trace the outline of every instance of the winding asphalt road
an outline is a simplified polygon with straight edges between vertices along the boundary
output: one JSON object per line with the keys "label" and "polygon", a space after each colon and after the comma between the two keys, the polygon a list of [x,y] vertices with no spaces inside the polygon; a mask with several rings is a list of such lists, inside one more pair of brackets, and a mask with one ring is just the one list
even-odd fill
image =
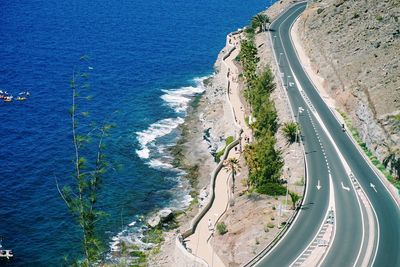
{"label": "winding asphalt road", "polygon": [[[342,132],[342,127],[318,93],[301,66],[291,41],[290,30],[297,17],[304,11],[306,3],[294,4],[271,24],[270,32],[276,58],[279,64],[282,80],[286,87],[289,100],[297,121],[300,123],[307,164],[307,191],[300,211],[295,220],[282,240],[257,262],[255,266],[290,266],[302,254],[318,233],[320,227],[325,220],[328,209],[334,209],[336,219],[334,239],[320,265],[325,266],[400,266],[400,210],[390,194],[377,175],[365,160],[346,132]],[[334,206],[330,208],[329,199],[334,198]],[[329,188],[329,178],[334,186]],[[319,189],[315,186],[319,183],[323,187]],[[360,199],[360,193],[365,197]]]}

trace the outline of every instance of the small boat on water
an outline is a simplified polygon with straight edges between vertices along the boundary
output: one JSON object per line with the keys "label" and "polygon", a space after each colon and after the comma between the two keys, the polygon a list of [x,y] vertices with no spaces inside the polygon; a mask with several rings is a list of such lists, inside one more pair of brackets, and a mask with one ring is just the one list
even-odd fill
{"label": "small boat on water", "polygon": [[18,101],[22,101],[27,100],[30,95],[31,94],[27,91],[23,92],[20,92],[18,97],[15,99]]}
{"label": "small boat on water", "polygon": [[6,99],[4,98],[8,96],[8,93],[5,91],[0,90],[0,99]]}
{"label": "small boat on water", "polygon": [[2,245],[1,243],[2,239],[0,239],[0,258],[5,258],[9,259],[13,257],[13,253],[12,250],[3,249]]}
{"label": "small boat on water", "polygon": [[[0,90],[0,99],[4,101],[5,102],[12,102],[14,97],[11,95],[6,91],[4,91]],[[28,99],[30,95],[30,92],[26,91],[22,91],[24,92],[20,92],[18,96],[14,99],[18,101],[23,101]]]}
{"label": "small boat on water", "polygon": [[3,101],[6,102],[12,102],[13,98],[13,96],[4,96]]}
{"label": "small boat on water", "polygon": [[13,255],[12,250],[0,250],[0,258],[5,258],[9,259],[13,257]]}

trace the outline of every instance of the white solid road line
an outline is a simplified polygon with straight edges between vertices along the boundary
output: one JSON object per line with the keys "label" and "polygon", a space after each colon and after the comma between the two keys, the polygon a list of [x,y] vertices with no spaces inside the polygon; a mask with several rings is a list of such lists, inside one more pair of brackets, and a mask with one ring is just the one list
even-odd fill
{"label": "white solid road line", "polygon": [[[279,244],[284,240],[286,235],[293,229],[293,226],[297,221],[300,216],[300,214],[302,211],[302,209],[300,209],[294,220],[291,225],[287,231],[275,245],[264,255],[256,262],[254,266],[258,266],[260,264],[261,260],[265,258],[274,251]],[[290,106],[291,116],[294,121],[294,115],[292,106],[290,102],[290,100],[284,87],[282,76],[280,76],[280,78],[282,85],[283,91],[284,91],[286,95],[286,99],[288,100]],[[271,31],[270,33],[270,41],[273,52],[275,63],[278,69],[277,71],[279,71],[279,66],[278,62],[273,45],[271,34]],[[303,204],[306,200],[308,196],[308,191],[309,187],[307,185],[306,187],[304,197],[302,202]],[[307,183],[308,185],[308,180],[309,178],[307,166],[305,169],[307,174],[306,176],[307,178]],[[281,13],[276,19],[277,19],[285,13]],[[306,164],[307,165],[307,160],[306,162],[305,160]],[[297,8],[300,9],[301,7]],[[322,228],[322,223],[321,226]]]}
{"label": "white solid road line", "polygon": [[[314,116],[317,120],[322,129],[326,134],[326,135],[331,142],[335,150],[341,161],[344,168],[348,174],[352,173],[349,165],[342,154],[335,142],[330,133],[326,127],[318,113],[313,106],[307,99],[309,99],[302,87],[293,71],[292,67],[287,57],[286,48],[282,45],[286,59],[288,63],[290,71],[300,93],[303,99],[309,107]],[[360,200],[358,195],[356,193],[356,197],[360,212],[361,212],[362,228],[362,239],[358,255],[356,260],[354,266],[356,265],[360,255],[363,246],[365,235],[365,227],[363,211],[361,205]],[[377,222],[378,226],[379,226],[379,221],[374,211],[375,218]],[[377,249],[379,245],[379,228],[378,229],[378,234]],[[294,47],[292,38],[290,34],[289,35],[290,39],[293,47]],[[293,25],[295,22],[294,20],[289,29],[291,31]],[[365,195],[369,203],[371,203],[367,195]],[[374,261],[375,259],[377,250],[376,248],[375,253]],[[281,36],[281,32],[279,28],[279,33]],[[295,50],[297,57],[298,57],[297,51]],[[355,190],[353,183],[352,185],[353,189]],[[364,191],[360,185],[359,185],[362,191]],[[372,205],[370,206],[374,209]],[[342,186],[343,188],[343,183]]]}

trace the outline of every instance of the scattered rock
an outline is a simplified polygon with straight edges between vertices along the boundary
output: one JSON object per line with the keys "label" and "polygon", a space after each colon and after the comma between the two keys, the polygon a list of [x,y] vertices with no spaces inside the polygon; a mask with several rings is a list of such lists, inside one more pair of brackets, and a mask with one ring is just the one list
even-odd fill
{"label": "scattered rock", "polygon": [[161,220],[160,216],[159,215],[155,215],[151,217],[147,220],[147,225],[148,223],[149,227],[154,228],[158,226],[160,224]]}
{"label": "scattered rock", "polygon": [[158,212],[161,222],[166,223],[170,221],[173,217],[173,211],[170,209],[164,209],[160,211],[159,210],[159,214]]}
{"label": "scattered rock", "polygon": [[154,228],[158,226],[162,223],[168,223],[174,217],[173,212],[171,209],[164,209],[162,210],[161,210],[155,214],[149,217],[149,218],[147,221],[148,226],[152,228]]}

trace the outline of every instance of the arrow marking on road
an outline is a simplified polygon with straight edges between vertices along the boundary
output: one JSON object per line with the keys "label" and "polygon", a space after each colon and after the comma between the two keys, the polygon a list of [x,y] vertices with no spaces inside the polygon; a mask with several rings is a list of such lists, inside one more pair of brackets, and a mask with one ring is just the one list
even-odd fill
{"label": "arrow marking on road", "polygon": [[376,193],[377,191],[374,184],[370,183],[370,186]]}
{"label": "arrow marking on road", "polygon": [[321,189],[320,180],[318,180],[318,183],[316,187],[317,187],[317,190],[320,190]]}
{"label": "arrow marking on road", "polygon": [[342,181],[341,184],[341,185],[344,190],[350,191],[350,188],[345,186],[344,185]]}

